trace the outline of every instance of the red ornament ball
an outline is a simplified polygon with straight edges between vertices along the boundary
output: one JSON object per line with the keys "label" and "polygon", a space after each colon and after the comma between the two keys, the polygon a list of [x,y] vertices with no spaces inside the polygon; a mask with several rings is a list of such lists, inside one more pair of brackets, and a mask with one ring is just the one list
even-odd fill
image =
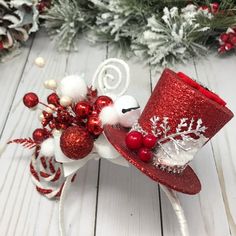
{"label": "red ornament ball", "polygon": [[77,117],[82,118],[87,118],[90,113],[92,112],[92,108],[90,104],[89,103],[85,101],[80,101],[82,102],[78,102],[76,105],[74,111],[75,109],[75,113]]}
{"label": "red ornament ball", "polygon": [[25,106],[29,108],[33,108],[38,105],[39,101],[38,96],[34,93],[30,92],[30,93],[25,94],[23,98],[23,102]]}
{"label": "red ornament ball", "polygon": [[78,126],[74,126],[67,128],[62,134],[60,140],[60,146],[63,153],[69,158],[75,160],[81,159],[85,157],[92,151],[93,147],[93,142],[94,142],[92,137],[86,129],[82,127]]}
{"label": "red ornament ball", "polygon": [[59,98],[57,94],[55,93],[50,94],[47,98],[47,102],[50,104],[54,104],[53,105],[57,106],[61,103],[59,103]]}
{"label": "red ornament ball", "polygon": [[95,102],[95,106],[98,111],[100,112],[103,108],[112,104],[113,102],[111,98],[107,96],[99,96]]}
{"label": "red ornament ball", "polygon": [[153,155],[152,151],[150,151],[150,149],[144,147],[140,149],[138,153],[138,155],[140,159],[141,160],[145,162],[148,162],[152,159]]}
{"label": "red ornament ball", "polygon": [[136,150],[140,148],[141,148],[141,147],[143,143],[143,136],[140,132],[136,131],[132,131],[126,135],[126,139],[125,140],[126,144],[129,149]]}
{"label": "red ornament ball", "polygon": [[102,125],[100,120],[98,116],[90,116],[87,123],[87,128],[90,133],[96,136],[100,135],[103,131]]}
{"label": "red ornament ball", "polygon": [[143,139],[143,145],[147,148],[151,149],[155,147],[157,140],[157,138],[152,134],[147,134]]}
{"label": "red ornament ball", "polygon": [[40,143],[42,142],[46,139],[47,139],[49,135],[48,134],[47,130],[40,128],[39,128],[35,130],[32,135],[33,139],[36,143]]}

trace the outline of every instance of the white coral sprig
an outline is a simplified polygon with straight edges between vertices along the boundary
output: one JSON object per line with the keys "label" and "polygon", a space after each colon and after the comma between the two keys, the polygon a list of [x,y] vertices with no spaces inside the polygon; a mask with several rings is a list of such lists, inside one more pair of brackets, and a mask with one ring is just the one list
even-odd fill
{"label": "white coral sprig", "polygon": [[[162,120],[159,116],[153,116],[150,120],[151,126],[151,130],[152,134],[158,138],[157,145],[158,146],[170,157],[171,157],[171,155],[167,149],[166,151],[163,144],[167,142],[167,141],[171,141],[173,144],[176,152],[179,153],[180,151],[184,151],[186,152],[190,150],[191,148],[191,144],[197,143],[199,138],[202,138],[204,132],[206,131],[207,127],[203,125],[202,119],[199,119],[195,120],[194,118],[188,119],[189,118],[184,118],[180,119],[180,121],[175,130],[177,132],[173,133],[170,133],[171,128],[169,124],[169,118],[164,116]],[[140,131],[143,135],[147,135],[147,132],[137,123],[133,125],[132,130]]]}

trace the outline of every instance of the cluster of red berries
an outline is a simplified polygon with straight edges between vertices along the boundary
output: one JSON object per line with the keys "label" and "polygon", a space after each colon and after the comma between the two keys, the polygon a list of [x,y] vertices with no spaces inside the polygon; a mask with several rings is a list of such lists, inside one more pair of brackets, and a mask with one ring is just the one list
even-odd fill
{"label": "cluster of red berries", "polygon": [[50,8],[52,1],[50,0],[40,0],[38,4],[37,3],[37,8],[39,12],[39,13],[43,13],[46,9]]}
{"label": "cluster of red berries", "polygon": [[210,14],[211,13],[215,14],[219,12],[219,3],[218,2],[214,2],[209,5],[211,6],[204,5],[199,7],[199,9],[203,10],[207,10]]}
{"label": "cluster of red berries", "polygon": [[218,52],[220,53],[224,53],[232,50],[232,49],[236,48],[236,28],[231,28],[233,29],[228,30],[228,32],[224,33],[221,34],[219,38],[220,48],[219,46]]}
{"label": "cluster of red berries", "polygon": [[87,96],[85,100],[68,106],[62,106],[60,103],[60,99],[56,93],[51,93],[47,98],[48,105],[39,101],[38,96],[34,93],[28,93],[24,96],[23,101],[25,105],[29,108],[35,108],[39,104],[43,105],[46,107],[41,116],[41,123],[44,128],[36,129],[33,133],[33,138],[36,143],[40,143],[51,135],[53,129],[61,130],[65,130],[71,126],[77,126],[81,127],[85,129],[92,135],[96,138],[103,132],[102,124],[99,118],[99,114],[103,108],[113,103],[112,99],[107,96],[98,96],[96,90],[89,88]]}
{"label": "cluster of red berries", "polygon": [[156,145],[157,141],[157,137],[156,137],[152,134],[143,135],[143,134],[137,131],[130,131],[126,136],[125,143],[126,141],[126,146],[131,150],[136,151],[141,161],[148,162],[152,159],[153,156],[153,152],[152,151],[153,149]]}

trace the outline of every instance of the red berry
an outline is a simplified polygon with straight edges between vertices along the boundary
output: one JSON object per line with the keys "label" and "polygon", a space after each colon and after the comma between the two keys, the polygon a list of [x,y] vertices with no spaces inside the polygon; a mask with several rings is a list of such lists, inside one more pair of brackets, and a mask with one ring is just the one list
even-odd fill
{"label": "red berry", "polygon": [[223,44],[218,50],[219,53],[223,53],[226,52],[225,47]]}
{"label": "red berry", "polygon": [[236,46],[236,36],[233,36],[230,40],[231,43],[235,46]]}
{"label": "red berry", "polygon": [[23,98],[23,102],[26,107],[31,108],[32,108],[38,105],[39,101],[38,96],[34,93],[30,92],[30,93],[25,94]]}
{"label": "red berry", "polygon": [[132,131],[126,135],[126,139],[125,139],[127,147],[130,149],[135,150],[139,149],[142,146],[143,142],[143,136],[140,132],[136,131]]}
{"label": "red berry", "polygon": [[227,42],[228,38],[229,40],[229,35],[226,33],[222,33],[220,36],[220,40],[223,42]]}
{"label": "red berry", "polygon": [[218,12],[219,8],[219,3],[215,2],[211,4],[212,12],[214,13]]}
{"label": "red berry", "polygon": [[153,155],[152,151],[151,151],[147,148],[143,147],[145,148],[141,148],[138,153],[138,155],[140,159],[141,160],[145,162],[148,162],[152,159]]}
{"label": "red berry", "polygon": [[93,111],[91,112],[91,116],[98,116],[99,114],[98,110],[95,109],[97,108],[93,108]]}
{"label": "red berry", "polygon": [[143,139],[143,143],[145,147],[151,149],[155,147],[157,139],[153,134],[150,134],[146,135]]}
{"label": "red berry", "polygon": [[57,94],[55,93],[50,94],[47,98],[47,102],[50,104],[54,104],[52,105],[58,106],[59,104],[59,98]]}
{"label": "red berry", "polygon": [[77,117],[82,118],[87,118],[90,113],[92,112],[92,108],[90,104],[89,103],[85,101],[80,101],[82,102],[78,102],[76,105],[74,111],[75,109],[75,115],[76,113]]}
{"label": "red berry", "polygon": [[226,51],[230,51],[233,47],[234,46],[230,43],[226,43],[225,45],[225,49]]}
{"label": "red berry", "polygon": [[98,116],[90,116],[87,123],[87,128],[89,132],[96,136],[100,135],[103,131],[102,125],[100,120]]}
{"label": "red berry", "polygon": [[100,112],[104,107],[108,106],[113,103],[113,102],[111,98],[107,96],[99,96],[95,102],[95,106],[98,111]]}
{"label": "red berry", "polygon": [[47,130],[39,128],[34,131],[32,137],[33,135],[33,139],[36,143],[40,143],[43,142],[47,137],[48,139],[48,134]]}
{"label": "red berry", "polygon": [[210,12],[210,8],[207,6],[205,5],[198,8],[202,10],[208,10],[206,11]]}

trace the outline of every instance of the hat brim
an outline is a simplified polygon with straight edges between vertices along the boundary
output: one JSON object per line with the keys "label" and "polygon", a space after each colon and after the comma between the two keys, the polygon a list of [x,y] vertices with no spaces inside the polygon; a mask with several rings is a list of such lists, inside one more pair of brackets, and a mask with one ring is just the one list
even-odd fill
{"label": "hat brim", "polygon": [[180,174],[175,174],[164,171],[157,168],[150,163],[146,163],[140,160],[135,152],[133,152],[126,147],[125,140],[126,135],[128,130],[118,126],[114,126],[106,125],[104,128],[104,132],[106,136],[109,141],[123,157],[127,160],[142,172],[153,180],[162,184],[170,188],[183,193],[193,195],[199,193],[201,189],[201,184],[197,176],[191,167],[187,166],[184,171]]}

